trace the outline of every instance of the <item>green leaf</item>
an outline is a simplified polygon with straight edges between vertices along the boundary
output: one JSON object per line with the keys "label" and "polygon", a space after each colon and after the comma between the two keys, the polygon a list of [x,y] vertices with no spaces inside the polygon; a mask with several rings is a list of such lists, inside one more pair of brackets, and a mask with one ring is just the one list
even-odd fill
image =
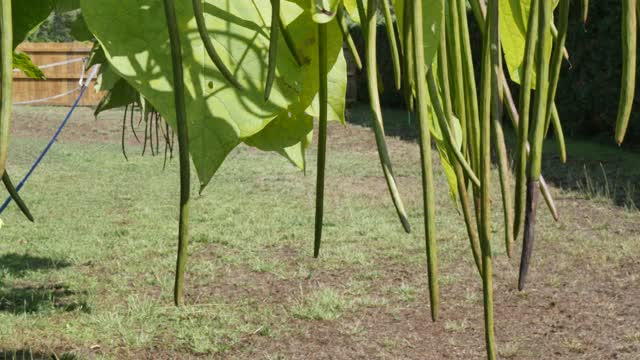
{"label": "green leaf", "polygon": [[83,15],[80,12],[71,25],[71,31],[70,33],[73,38],[78,41],[91,41],[93,38],[93,36],[85,23]]}
{"label": "green leaf", "polygon": [[123,79],[119,79],[115,84],[111,90],[110,89],[97,106],[93,116],[98,116],[101,112],[111,109],[123,107],[136,101],[138,97],[138,93]]}
{"label": "green leaf", "polygon": [[264,151],[273,151],[278,153],[285,157],[293,164],[303,170],[305,169],[305,151],[310,143],[313,131],[313,119],[310,115],[302,114],[296,117],[292,113],[279,117],[270,123],[261,131],[257,134],[244,140],[245,144],[252,146]]}
{"label": "green leaf", "polygon": [[52,12],[56,4],[56,0],[12,0],[13,29],[14,35],[13,43],[15,48],[30,34],[37,29]]}
{"label": "green leaf", "polygon": [[[187,111],[189,122],[190,152],[202,186],[206,186],[229,152],[241,142],[261,132],[273,120],[290,113],[297,117],[304,113],[313,116],[315,111],[311,105],[318,92],[316,30],[306,1],[304,8],[290,1],[282,1],[283,20],[293,37],[298,51],[305,60],[304,66],[298,66],[291,55],[277,57],[276,77],[269,101],[264,101],[264,80],[266,73],[271,9],[269,0],[230,1],[226,0],[206,0],[204,4],[206,26],[220,55],[243,87],[240,91],[228,84],[208,57],[198,33],[190,2],[175,2],[183,49]],[[108,60],[117,72],[158,110],[163,117],[175,128],[174,90],[168,36],[162,2],[157,0],[122,1],[118,0],[82,0],[82,9],[87,25],[102,45]],[[346,89],[346,71],[342,50],[342,40],[337,24],[329,26],[329,43],[330,91],[337,91],[333,102],[334,116],[342,120],[344,116],[344,96],[340,99],[342,88]],[[283,38],[280,48],[287,49]]]}
{"label": "green leaf", "polygon": [[28,55],[24,53],[13,51],[13,68],[21,70],[25,75],[33,79],[43,80],[46,79],[46,76],[38,66],[34,64]]}
{"label": "green leaf", "polygon": [[[505,61],[512,81],[519,84],[523,76],[523,66],[530,5],[530,0],[502,0],[499,5],[500,7],[500,26],[501,42],[504,53]],[[536,79],[535,68],[532,79],[532,88],[535,89]],[[557,0],[553,3],[557,6]],[[552,37],[551,32],[547,36]],[[550,47],[552,42],[548,41]]]}
{"label": "green leaf", "polygon": [[354,14],[357,14],[357,0],[343,0],[343,4],[347,12],[353,17]]}
{"label": "green leaf", "polygon": [[57,0],[55,11],[60,13],[65,12],[73,11],[79,9],[80,9],[80,0]]}
{"label": "green leaf", "polygon": [[335,16],[337,12],[338,7],[342,0],[311,0],[311,8],[312,16],[313,20],[317,23],[327,23],[332,20]]}

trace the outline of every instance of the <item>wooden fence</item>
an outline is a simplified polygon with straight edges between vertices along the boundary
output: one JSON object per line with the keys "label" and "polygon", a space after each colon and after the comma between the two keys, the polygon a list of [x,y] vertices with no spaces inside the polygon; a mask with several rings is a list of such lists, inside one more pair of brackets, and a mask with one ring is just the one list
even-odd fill
{"label": "wooden fence", "polygon": [[[82,62],[75,62],[63,65],[47,67],[49,65],[88,57],[92,47],[90,43],[74,42],[70,43],[22,43],[17,50],[28,54],[36,65],[45,67],[43,71],[48,79],[38,80],[30,79],[21,72],[14,72],[13,99],[14,103],[25,102],[53,97],[57,95],[64,94],[71,91],[79,86],[79,78],[83,68]],[[350,105],[357,100],[357,88],[356,84],[357,72],[354,60],[349,50],[345,46],[345,55],[347,60],[349,80],[348,84],[347,101]],[[78,95],[77,91],[67,95],[42,102],[37,102],[32,105],[43,105],[72,106]],[[96,93],[92,84],[86,92],[80,104],[84,106],[93,106],[97,105],[105,93]]]}
{"label": "wooden fence", "polygon": [[[71,91],[79,86],[79,81],[83,66],[82,61],[56,66],[46,67],[49,65],[76,59],[84,58],[89,56],[92,45],[88,43],[75,42],[71,43],[22,43],[17,50],[28,54],[36,65],[45,67],[43,71],[47,78],[46,80],[38,80],[30,79],[21,72],[14,72],[13,99],[14,103],[24,102],[51,97]],[[32,104],[36,105],[48,105],[71,106],[80,92],[76,91],[65,96]],[[93,86],[89,86],[80,104],[85,106],[97,104],[104,94],[94,92]]]}

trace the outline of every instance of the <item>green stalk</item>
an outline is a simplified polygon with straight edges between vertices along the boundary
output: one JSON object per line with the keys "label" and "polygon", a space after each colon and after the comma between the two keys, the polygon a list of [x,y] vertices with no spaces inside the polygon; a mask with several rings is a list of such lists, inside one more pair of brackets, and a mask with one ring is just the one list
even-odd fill
{"label": "green stalk", "polygon": [[280,31],[282,32],[283,38],[297,65],[302,67],[303,61],[300,55],[297,50],[293,38],[284,23],[281,16],[279,16],[279,21]]}
{"label": "green stalk", "polygon": [[462,167],[467,177],[476,187],[480,187],[480,181],[467,161],[464,156],[458,148],[449,127],[448,121],[438,97],[438,90],[433,73],[430,69],[427,74],[427,83],[432,105],[436,113],[436,118],[445,138],[450,151],[454,155],[456,160]]}
{"label": "green stalk", "polygon": [[637,38],[637,0],[622,0],[622,40],[623,58],[622,81],[615,135],[616,142],[621,145],[624,139],[630,118],[635,92],[636,66]]}
{"label": "green stalk", "polygon": [[409,111],[414,112],[414,99],[415,79],[415,75],[413,70],[414,66],[413,62],[414,60],[413,40],[412,7],[412,1],[405,1],[403,12],[403,26],[402,37],[404,46],[403,53],[403,67],[404,71],[403,73],[404,79],[403,94]]}
{"label": "green stalk", "polygon": [[492,126],[493,134],[496,144],[502,201],[503,207],[503,214],[505,230],[505,245],[507,254],[510,258],[513,253],[514,236],[513,235],[513,198],[511,190],[511,176],[509,166],[509,162],[502,124],[502,113],[504,91],[501,79],[503,74],[502,59],[502,50],[500,40],[499,23],[497,5],[492,4],[491,10],[495,12],[494,17],[491,23],[491,53],[492,75],[491,81],[492,93]]}
{"label": "green stalk", "polygon": [[[413,16],[412,20],[414,29],[413,34],[413,45],[415,53],[414,69],[416,80],[418,113],[420,124],[420,140],[422,175],[424,219],[429,288],[430,292],[431,314],[432,320],[436,321],[438,316],[439,300],[437,245],[435,234],[435,195],[433,179],[431,148],[431,138],[429,122],[428,103],[429,94],[424,80],[426,76],[425,71],[425,62],[423,42],[422,0],[413,0]],[[437,93],[432,96],[437,98]]]}
{"label": "green stalk", "polygon": [[450,54],[449,58],[452,63],[453,76],[451,79],[451,85],[453,97],[454,109],[455,114],[459,120],[462,129],[463,139],[463,147],[466,148],[468,133],[471,129],[467,130],[467,117],[464,82],[464,72],[462,62],[462,55],[461,42],[459,33],[460,29],[459,22],[458,13],[456,9],[457,0],[450,2],[446,2],[448,13],[446,17],[447,34],[451,34],[448,42]]}
{"label": "green stalk", "polygon": [[278,50],[279,34],[280,28],[278,19],[280,18],[280,0],[271,0],[272,10],[270,34],[270,43],[269,48],[268,67],[264,98],[266,102],[269,99],[275,77]]}
{"label": "green stalk", "polygon": [[2,176],[2,180],[8,193],[13,200],[18,206],[22,213],[26,216],[29,221],[34,222],[34,218],[26,204],[17,191],[14,186],[10,178],[9,174],[5,171]]}
{"label": "green stalk", "polygon": [[552,2],[540,0],[538,35],[538,54],[537,75],[538,79],[534,102],[533,120],[532,149],[528,168],[526,208],[525,215],[525,228],[518,286],[521,291],[524,287],[535,238],[535,223],[539,182],[541,171],[542,149],[544,137],[544,125],[546,117],[547,102],[552,100],[548,98],[549,92],[549,83],[543,80],[549,78],[549,54],[547,34],[550,30],[550,26],[553,15]]}
{"label": "green stalk", "polygon": [[[529,14],[527,35],[520,93],[519,109],[520,119],[517,129],[517,141],[515,163],[516,174],[515,193],[514,238],[517,238],[520,230],[524,223],[526,196],[526,177],[528,152],[529,122],[532,82],[534,71],[535,57],[538,38],[538,6],[539,0],[532,0]],[[537,79],[543,79],[539,75]]]}
{"label": "green stalk", "polygon": [[180,305],[182,301],[183,286],[187,255],[188,239],[189,202],[190,194],[190,172],[189,143],[187,119],[184,89],[185,90],[182,60],[182,51],[174,4],[174,0],[163,0],[170,42],[173,73],[174,91],[174,97],[176,112],[176,118],[179,152],[180,185],[179,241],[174,291],[174,301],[176,306]]}
{"label": "green stalk", "polygon": [[[562,65],[562,53],[561,49],[564,49],[568,30],[570,4],[570,0],[560,0],[559,9],[559,27],[555,41],[551,58],[548,102],[547,103],[545,125],[545,136],[552,118],[554,118],[553,124],[557,139],[559,140],[558,133],[562,133],[559,118],[557,111],[552,110],[556,108],[555,101],[556,93]],[[564,157],[566,160],[566,152]]]}
{"label": "green stalk", "polygon": [[366,67],[371,108],[374,119],[373,126],[376,142],[381,163],[389,191],[398,215],[405,231],[409,233],[411,229],[405,209],[396,184],[391,162],[384,137],[383,120],[378,91],[377,65],[376,50],[376,37],[377,33],[376,24],[377,0],[370,0],[368,10],[367,24],[366,57]]}
{"label": "green stalk", "polygon": [[581,0],[582,6],[582,20],[585,25],[588,20],[589,6],[589,0]]}
{"label": "green stalk", "polygon": [[[503,89],[503,100],[507,109],[507,112],[516,131],[519,129],[520,117],[511,93],[506,76],[503,71],[501,78]],[[540,190],[544,197],[545,202],[555,221],[559,221],[559,215],[551,193],[542,175],[540,176]],[[484,17],[486,13],[486,8],[484,8],[484,3],[481,3],[477,0],[470,0],[473,8],[475,3],[481,11],[477,15],[474,10],[474,15],[476,15],[476,20],[481,30],[484,31]],[[527,140],[526,146],[527,156],[529,152],[529,144]],[[518,217],[516,217],[517,222]]]}
{"label": "green stalk", "polygon": [[[482,274],[482,269],[479,239],[476,229],[474,220],[472,216],[472,212],[464,174],[461,166],[457,161],[453,161],[453,165],[456,175],[457,185],[463,216],[465,223],[474,261],[478,270],[479,274]],[[443,16],[438,55],[438,67],[446,117],[449,121],[453,121],[453,107],[449,82],[449,62],[446,49],[447,41],[446,26],[445,22],[446,18],[444,13]]]}
{"label": "green stalk", "polygon": [[560,155],[560,159],[562,163],[566,163],[567,159],[567,155],[566,144],[563,131],[562,126],[556,105],[554,103],[551,109],[551,124],[553,125],[555,138],[559,149]]}
{"label": "green stalk", "polygon": [[7,0],[3,0],[0,9],[0,63],[1,78],[0,109],[0,173],[4,173],[9,151],[10,129],[12,106],[13,63],[13,36],[12,13],[12,1]]}
{"label": "green stalk", "polygon": [[400,59],[393,20],[391,14],[389,2],[391,0],[380,0],[382,5],[385,21],[387,33],[393,66],[396,90],[401,90],[401,78],[402,76],[400,64]]}
{"label": "green stalk", "polygon": [[497,77],[499,66],[500,48],[497,44],[499,40],[498,23],[498,0],[489,0],[486,27],[484,32],[482,69],[481,74],[480,131],[479,135],[481,180],[480,197],[480,222],[479,230],[483,269],[482,273],[483,285],[483,295],[485,334],[485,339],[487,358],[492,360],[496,358],[493,309],[492,261],[491,246],[491,201],[490,196],[491,174],[491,128],[492,118],[498,118],[500,111],[497,105],[500,101],[498,81],[492,79]]}
{"label": "green stalk", "polygon": [[467,125],[469,138],[468,141],[473,150],[469,153],[476,155],[471,157],[471,164],[476,166],[476,172],[479,172],[480,152],[480,146],[478,137],[480,134],[480,122],[478,106],[478,99],[476,91],[476,83],[468,24],[467,19],[466,0],[456,0],[457,8],[456,6],[459,22],[459,30],[461,42],[462,58],[462,63],[464,74],[464,87],[466,94]]}
{"label": "green stalk", "polygon": [[343,5],[339,5],[337,13],[337,20],[344,39],[346,42],[354,58],[358,70],[362,70],[363,67],[361,59],[354,41],[349,30],[346,17],[346,11]]}
{"label": "green stalk", "polygon": [[208,55],[219,71],[228,82],[238,89],[242,89],[242,87],[236,78],[227,67],[222,60],[216,50],[211,40],[207,30],[204,15],[202,0],[192,0],[192,5],[198,29],[203,44]]}
{"label": "green stalk", "polygon": [[327,53],[327,24],[318,24],[318,34],[319,40],[318,44],[319,58],[319,78],[320,88],[319,92],[320,102],[319,131],[317,170],[316,195],[315,235],[314,242],[314,257],[318,258],[321,242],[323,221],[324,199],[325,168],[326,160],[327,128],[328,107],[328,76]]}

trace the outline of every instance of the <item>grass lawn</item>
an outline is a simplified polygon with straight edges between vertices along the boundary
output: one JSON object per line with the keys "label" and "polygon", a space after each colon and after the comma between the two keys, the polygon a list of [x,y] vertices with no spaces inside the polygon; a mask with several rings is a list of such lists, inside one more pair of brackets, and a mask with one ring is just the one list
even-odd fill
{"label": "grass lawn", "polygon": [[[162,171],[163,157],[138,156],[142,147],[129,138],[129,162],[122,157],[119,141],[120,112],[112,112],[95,121],[89,109],[80,109],[57,144],[22,192],[37,220],[30,225],[13,205],[1,216],[5,224],[0,231],[0,359],[45,358],[167,359],[184,358],[317,359],[390,358],[433,359],[483,359],[484,345],[481,280],[475,272],[463,222],[451,201],[443,175],[436,166],[438,246],[441,270],[441,319],[433,324],[429,316],[418,148],[409,131],[389,127],[389,145],[414,232],[404,235],[393,209],[379,165],[372,131],[359,125],[330,125],[324,241],[320,259],[312,259],[315,174],[315,147],[310,150],[306,176],[277,155],[242,147],[232,153],[202,195],[194,195],[184,307],[172,306],[173,275],[177,245],[178,165],[175,159]],[[570,140],[568,168],[558,165],[551,143],[545,167],[562,219],[556,224],[541,204],[535,253],[527,291],[516,291],[518,259],[508,259],[504,251],[497,172],[495,177],[494,220],[496,332],[500,357],[515,359],[637,359],[640,352],[640,214],[635,208],[637,196],[633,187],[640,178],[640,156],[603,146]],[[9,171],[18,180],[27,170],[67,110],[62,108],[22,108],[16,108]],[[350,112],[355,123],[369,123],[367,109],[358,106]],[[600,175],[598,161],[603,163],[604,174],[623,174],[618,177]],[[387,116],[405,119],[407,114],[390,111]]]}

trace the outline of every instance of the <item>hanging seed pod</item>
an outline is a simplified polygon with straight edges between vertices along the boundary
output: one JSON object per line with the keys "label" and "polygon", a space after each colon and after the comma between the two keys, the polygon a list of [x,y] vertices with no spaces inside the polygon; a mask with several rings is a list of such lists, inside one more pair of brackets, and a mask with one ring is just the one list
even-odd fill
{"label": "hanging seed pod", "polygon": [[[188,229],[189,209],[190,187],[190,167],[187,119],[184,90],[184,81],[182,61],[182,54],[174,4],[173,0],[163,0],[170,41],[173,73],[175,105],[176,111],[176,119],[179,147],[180,173],[180,204],[179,227],[179,240],[174,292],[174,301],[176,306],[181,304],[182,298],[184,275],[186,264],[188,241]],[[197,0],[194,0],[194,4],[199,3]]]}
{"label": "hanging seed pod", "polygon": [[126,152],[125,139],[126,127],[127,117],[128,105],[126,105],[125,108],[122,124],[121,145],[121,149],[124,157],[127,162],[128,158]]}
{"label": "hanging seed pod", "polygon": [[403,74],[404,78],[403,83],[403,93],[405,102],[407,105],[409,112],[414,112],[414,100],[415,78],[413,61],[415,56],[413,46],[413,23],[412,25],[413,8],[412,1],[406,1],[404,5],[402,17],[403,15],[402,43],[404,44],[403,55]]}
{"label": "hanging seed pod", "polygon": [[281,31],[286,44],[295,61],[298,66],[302,66],[303,62],[296,48],[295,43],[290,33],[284,23],[281,16],[279,16],[279,21],[280,31]]}
{"label": "hanging seed pod", "polygon": [[449,40],[447,43],[449,50],[448,57],[451,62],[450,68],[453,72],[450,84],[452,91],[453,108],[455,114],[459,120],[462,130],[462,139],[463,147],[467,148],[468,138],[466,100],[466,96],[464,84],[464,73],[462,61],[462,55],[459,19],[457,9],[457,0],[446,2],[446,33],[452,35],[447,38]]}
{"label": "hanging seed pod", "polygon": [[319,70],[319,79],[320,87],[319,91],[320,105],[319,130],[317,171],[316,192],[315,234],[314,243],[314,256],[316,259],[319,255],[322,233],[324,205],[325,170],[326,158],[328,105],[328,79],[327,48],[327,24],[318,24],[318,32]]}
{"label": "hanging seed pod", "polygon": [[582,20],[585,26],[588,20],[589,6],[589,0],[581,0],[582,6]]}
{"label": "hanging seed pod", "polygon": [[237,89],[241,89],[242,87],[238,81],[224,63],[217,52],[209,36],[206,26],[203,7],[201,0],[192,0],[192,5],[199,33],[204,45],[206,52],[216,67],[227,81]]}
{"label": "hanging seed pod", "polygon": [[380,0],[382,5],[385,21],[388,39],[391,55],[394,73],[394,77],[396,90],[401,90],[402,81],[401,83],[402,76],[400,64],[400,59],[394,24],[394,21],[392,17],[390,7],[389,0]]}
{"label": "hanging seed pod", "polygon": [[[521,83],[519,103],[520,107],[518,111],[520,115],[519,123],[517,127],[517,142],[515,164],[516,183],[515,188],[515,193],[514,238],[517,238],[521,228],[524,223],[526,196],[526,177],[528,150],[527,151],[528,139],[532,81],[534,72],[535,57],[536,53],[538,38],[538,13],[539,9],[538,4],[539,0],[532,0],[529,15],[523,67],[523,79]],[[539,75],[538,79],[543,79]],[[538,80],[539,83],[543,82]]]}
{"label": "hanging seed pod", "polygon": [[346,11],[343,5],[340,5],[338,8],[336,19],[338,23],[344,39],[348,46],[358,70],[362,70],[363,67],[361,59],[354,41],[350,33],[347,22],[346,16]]}
{"label": "hanging seed pod", "polygon": [[474,69],[470,38],[466,13],[466,0],[455,0],[456,6],[457,16],[459,20],[459,30],[462,54],[462,63],[464,79],[464,84],[466,107],[467,130],[469,145],[471,149],[470,154],[476,156],[471,156],[471,163],[477,173],[479,172],[480,152],[480,146],[478,137],[480,134],[480,120],[478,106],[478,99],[476,89],[475,71]]}
{"label": "hanging seed pod", "polygon": [[437,85],[432,71],[430,70],[427,74],[428,91],[431,99],[431,103],[435,111],[437,120],[444,137],[448,145],[450,151],[461,166],[466,176],[472,183],[475,187],[480,187],[480,181],[467,161],[464,156],[455,144],[455,139],[454,139],[448,124],[446,116],[437,95],[438,93]]}
{"label": "hanging seed pod", "polygon": [[11,198],[15,201],[22,213],[26,216],[29,221],[34,222],[34,218],[26,204],[19,194],[12,182],[8,173],[6,171],[3,173],[2,180],[4,185]]}
{"label": "hanging seed pod", "polygon": [[[133,110],[134,106],[135,105],[131,104],[130,119],[130,127],[133,134],[135,138],[139,144],[141,143],[140,139],[138,137],[137,133],[135,129],[136,128],[134,125],[134,112]],[[125,118],[126,116],[127,110],[129,105],[128,104],[126,108],[125,106]]]}
{"label": "hanging seed pod", "polygon": [[622,81],[615,136],[616,142],[621,146],[625,136],[631,114],[635,92],[636,68],[637,36],[637,0],[622,0],[622,38],[623,58]]}
{"label": "hanging seed pod", "polygon": [[487,359],[495,359],[496,355],[494,329],[492,270],[491,237],[491,203],[490,196],[491,174],[491,129],[492,119],[498,118],[500,112],[497,104],[500,103],[498,81],[493,79],[499,70],[500,53],[498,24],[498,2],[494,0],[489,0],[487,18],[484,34],[481,78],[480,125],[479,141],[480,149],[480,171],[481,177],[480,198],[480,219],[479,234],[481,247],[483,271],[482,270],[485,337]]}
{"label": "hanging seed pod", "polygon": [[543,80],[549,78],[549,53],[547,36],[553,15],[552,2],[542,0],[539,7],[538,44],[538,55],[537,72],[538,79],[534,102],[533,119],[532,150],[528,167],[526,209],[525,214],[525,228],[518,286],[519,290],[523,290],[528,272],[529,264],[533,249],[533,245],[535,238],[535,224],[541,167],[544,127],[546,116],[547,102],[552,100],[548,98],[549,92],[549,83]]}
{"label": "hanging seed pod", "polygon": [[12,1],[4,0],[0,6],[0,34],[1,38],[0,45],[0,69],[1,73],[0,114],[0,173],[4,173],[9,150],[10,128],[12,105],[13,64],[13,34],[12,11]]}
{"label": "hanging seed pod", "polygon": [[[463,217],[465,223],[474,261],[478,270],[479,274],[482,274],[482,270],[479,240],[476,229],[473,225],[475,222],[472,216],[472,212],[464,174],[461,166],[458,162],[454,160],[453,165],[456,176],[457,186]],[[450,121],[453,121],[453,107],[449,82],[449,64],[446,45],[447,45],[446,20],[446,16],[443,12],[442,26],[440,34],[439,50],[437,54],[438,58],[438,68],[442,90],[442,96],[444,100],[444,109],[446,118]],[[434,90],[430,90],[430,94],[434,94]]]}
{"label": "hanging seed pod", "polygon": [[[369,8],[365,29],[367,34],[366,43],[366,67],[368,82],[368,87],[373,118],[373,127],[380,160],[390,194],[400,220],[405,231],[409,233],[411,230],[407,215],[400,195],[397,186],[386,144],[378,88],[378,78],[376,52],[376,34],[377,36],[376,22],[377,0],[371,0],[368,4]],[[362,0],[358,0],[358,4],[363,7]]]}
{"label": "hanging seed pod", "polygon": [[551,124],[553,125],[554,129],[555,138],[557,143],[560,155],[560,159],[562,163],[566,163],[567,159],[567,155],[566,144],[563,131],[558,112],[557,108],[554,103],[551,109]]}
{"label": "hanging seed pod", "polygon": [[278,51],[279,33],[280,28],[278,20],[280,17],[280,0],[271,0],[272,12],[271,19],[270,43],[269,47],[268,70],[267,74],[264,98],[266,102],[269,98],[273,85],[275,79],[275,75]]}
{"label": "hanging seed pod", "polygon": [[[422,0],[413,0],[413,46],[415,54],[414,65],[417,95],[417,109],[420,126],[420,141],[422,176],[423,198],[425,233],[429,287],[431,308],[431,316],[433,321],[437,321],[439,306],[439,293],[437,247],[435,232],[435,193],[433,179],[431,148],[431,138],[429,122],[428,101],[429,94],[424,80],[426,76],[425,71],[425,59],[423,43]],[[376,12],[375,7],[370,3],[370,12]],[[437,97],[437,93],[432,96]]]}

